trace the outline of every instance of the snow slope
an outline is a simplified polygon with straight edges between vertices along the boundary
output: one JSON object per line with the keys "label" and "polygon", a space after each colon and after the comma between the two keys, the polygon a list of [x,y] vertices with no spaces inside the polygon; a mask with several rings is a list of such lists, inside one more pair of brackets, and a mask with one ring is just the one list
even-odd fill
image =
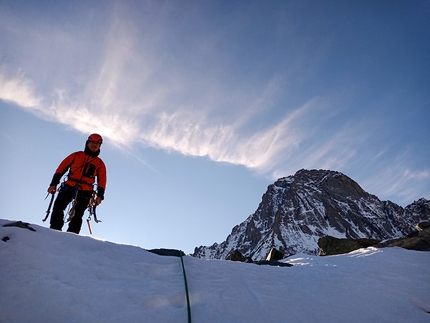
{"label": "snow slope", "polygon": [[[295,265],[294,267],[274,267],[217,260],[196,259],[189,256],[184,257],[190,295],[192,322],[199,322],[416,322],[430,322],[430,261],[430,253],[394,248],[381,249],[367,248],[345,255],[322,257],[299,254],[284,260]],[[7,241],[0,241],[0,322],[187,322],[187,311],[184,282],[180,258],[156,255],[136,246],[122,245],[52,230],[31,224],[36,232],[23,228],[2,226],[12,221],[0,220],[0,238],[9,237]]]}

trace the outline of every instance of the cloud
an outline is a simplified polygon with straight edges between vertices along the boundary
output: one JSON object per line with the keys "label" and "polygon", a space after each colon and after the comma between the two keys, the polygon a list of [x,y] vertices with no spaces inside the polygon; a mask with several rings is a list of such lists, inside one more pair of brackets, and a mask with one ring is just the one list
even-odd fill
{"label": "cloud", "polygon": [[292,124],[308,107],[306,106],[291,113],[280,122],[264,130],[256,132],[250,136],[240,134],[240,129],[234,121],[230,124],[211,124],[204,112],[196,113],[186,110],[179,110],[172,114],[162,113],[149,130],[141,129],[140,140],[145,144],[169,150],[177,150],[185,155],[202,156],[208,156],[215,161],[243,165],[250,168],[255,168],[262,171],[266,168],[273,167],[276,163],[278,152],[296,148],[301,139],[300,133]]}
{"label": "cloud", "polygon": [[311,140],[314,144],[303,152],[304,158],[303,163],[303,167],[308,168],[314,168],[340,170],[345,169],[357,155],[357,149],[360,149],[362,143],[366,142],[367,136],[362,134],[360,126],[356,127],[346,125],[332,133],[319,130]]}
{"label": "cloud", "polygon": [[[232,84],[225,62],[214,60],[207,71],[201,71],[192,59],[175,55],[175,59],[184,59],[185,65],[174,63],[170,54],[158,54],[169,50],[169,45],[160,38],[162,33],[143,33],[133,24],[119,14],[115,14],[100,43],[90,43],[84,38],[73,54],[83,58],[88,51],[93,66],[84,73],[74,71],[76,63],[69,54],[64,56],[63,68],[56,71],[55,82],[49,85],[49,79],[44,79],[47,83],[38,87],[45,91],[37,96],[31,81],[22,75],[17,79],[2,77],[2,99],[13,102],[47,120],[62,123],[83,133],[98,132],[118,146],[138,143],[167,150],[175,150],[185,155],[207,156],[215,161],[238,164],[264,172],[277,164],[279,153],[296,149],[303,136],[293,123],[306,109],[287,110],[278,121],[272,121],[266,126],[261,125],[253,129],[249,126],[274,106],[283,83],[282,76],[276,75],[261,83]],[[64,42],[53,34],[48,33],[45,25],[44,41],[58,52]],[[191,37],[185,40],[197,52],[191,53],[192,57],[200,57],[201,46]],[[211,48],[211,59],[221,56],[212,52],[217,48]],[[72,33],[67,39],[78,39]],[[43,53],[38,56],[40,61],[44,61]],[[33,77],[37,77],[37,71],[33,70]],[[69,59],[73,63],[67,68]],[[90,67],[87,61],[84,68]],[[99,53],[98,60],[94,53]]]}
{"label": "cloud", "polygon": [[[370,175],[367,175],[361,184],[369,192],[376,195],[383,200],[388,199],[398,203],[408,204],[422,197],[430,199],[430,185],[430,169],[426,168],[412,170],[409,165],[413,155],[412,150],[408,149],[397,153],[397,156],[384,156],[385,150],[375,158],[372,162],[376,163],[380,162],[379,166],[374,165],[372,168],[377,170]],[[426,192],[423,196],[422,192]],[[380,160],[377,158],[383,158]]]}
{"label": "cloud", "polygon": [[[252,111],[238,123],[233,118],[229,124],[226,119],[221,123],[211,121],[208,110],[196,108],[179,107],[160,112],[156,109],[139,108],[138,102],[128,102],[130,106],[124,104],[113,88],[109,91],[88,91],[83,95],[70,97],[66,90],[56,90],[51,101],[35,94],[30,81],[22,77],[8,80],[3,75],[0,81],[8,87],[4,87],[2,99],[7,99],[48,120],[64,124],[83,133],[98,132],[118,146],[139,142],[148,146],[177,151],[185,155],[200,156],[207,156],[216,161],[242,165],[264,172],[269,168],[275,167],[280,151],[286,152],[297,148],[303,136],[292,123],[309,111],[310,103],[288,114],[279,122],[262,130],[244,134],[242,128],[247,125],[244,119],[251,119],[256,112]],[[108,71],[102,70],[104,77],[96,79],[110,84],[121,78],[121,68],[112,68]],[[255,104],[251,103],[254,107],[271,100],[267,93],[274,86],[272,81],[268,86],[269,90],[262,90],[262,97],[257,97]],[[87,86],[94,89],[99,87],[92,83]]]}
{"label": "cloud", "polygon": [[[207,156],[215,161],[241,165],[272,177],[277,178],[289,175],[302,168],[317,168],[339,170],[348,175],[353,163],[363,163],[363,172],[354,171],[354,177],[364,189],[373,194],[377,194],[382,199],[390,199],[397,203],[407,204],[421,197],[419,194],[429,189],[430,170],[412,170],[408,165],[410,153],[405,152],[392,160],[390,165],[384,162],[390,149],[386,145],[380,152],[367,157],[359,152],[372,136],[371,130],[363,133],[362,129],[370,129],[368,122],[356,122],[354,126],[345,125],[340,129],[334,129],[331,133],[321,132],[323,127],[317,123],[322,120],[321,112],[326,104],[319,98],[310,100],[300,107],[285,114],[279,122],[273,123],[262,129],[251,131],[246,128],[258,115],[258,109],[251,111],[239,121],[223,119],[211,120],[211,110],[182,106],[175,109],[173,105],[161,112],[150,105],[144,106],[141,110],[138,102],[121,103],[121,97],[114,90],[109,97],[96,91],[89,95],[87,91],[84,95],[70,97],[67,91],[56,91],[51,100],[36,93],[32,81],[25,78],[23,74],[9,78],[4,74],[0,74],[0,99],[17,105],[47,120],[58,122],[84,133],[99,132],[113,144],[121,147],[126,146],[130,148],[133,143],[140,143],[144,145],[161,149],[177,151],[185,155],[200,156]],[[271,101],[277,92],[273,90],[269,96],[263,88],[261,97],[256,96],[254,106]],[[160,105],[155,93],[156,98],[148,97],[151,104]],[[120,73],[119,69],[112,72],[115,79]],[[274,88],[273,82],[267,87]]]}
{"label": "cloud", "polygon": [[[217,105],[228,101],[231,94],[227,89],[217,88],[221,96],[220,102],[215,99],[206,105],[175,105],[175,94],[164,88],[152,94],[145,91],[139,96],[135,95],[143,84],[130,84],[126,75],[129,71],[124,61],[130,54],[133,41],[123,41],[128,45],[123,49],[108,51],[98,73],[88,80],[81,95],[77,94],[70,95],[69,91],[56,89],[50,99],[39,99],[34,106],[28,107],[30,111],[41,113],[43,118],[64,124],[83,133],[98,132],[118,146],[130,145],[134,142],[161,149],[177,151],[185,155],[198,156],[207,156],[215,161],[241,165],[272,177],[278,177],[290,174],[301,168],[317,168],[338,169],[349,162],[355,155],[356,137],[349,126],[343,131],[335,133],[331,138],[321,136],[321,125],[317,124],[328,117],[325,111],[325,104],[321,98],[312,99],[296,109],[285,111],[282,120],[269,122],[265,127],[253,127],[253,123],[263,115],[267,114],[276,103],[276,98],[282,86],[282,79],[276,75],[266,83],[254,88],[253,93],[240,100],[235,94],[227,106],[234,108],[233,117],[224,109],[217,109]],[[196,102],[203,102],[206,92],[195,96]],[[221,117],[213,118],[214,111],[220,113]],[[27,80],[22,80],[22,84],[32,84]]]}
{"label": "cloud", "polygon": [[26,79],[23,74],[19,74],[12,78],[7,78],[0,70],[0,99],[4,101],[12,103],[25,108],[33,108],[39,106],[41,102],[41,98],[34,94],[34,88],[32,82]]}
{"label": "cloud", "polygon": [[429,191],[430,171],[426,170],[413,171],[407,168],[395,165],[378,174],[376,174],[363,184],[373,192],[378,192],[378,196],[382,199],[389,199],[395,197],[401,201],[395,201],[393,202],[408,204],[422,197],[429,199],[430,195],[419,195],[423,192]]}

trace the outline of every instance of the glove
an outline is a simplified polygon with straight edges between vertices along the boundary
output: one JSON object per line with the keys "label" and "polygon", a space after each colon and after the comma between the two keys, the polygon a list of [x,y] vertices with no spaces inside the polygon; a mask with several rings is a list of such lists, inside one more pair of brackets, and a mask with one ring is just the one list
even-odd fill
{"label": "glove", "polygon": [[91,206],[97,206],[101,204],[102,200],[102,198],[98,196],[99,197],[94,198],[92,197],[89,204]]}
{"label": "glove", "polygon": [[52,185],[48,187],[47,192],[51,194],[56,192],[56,185]]}

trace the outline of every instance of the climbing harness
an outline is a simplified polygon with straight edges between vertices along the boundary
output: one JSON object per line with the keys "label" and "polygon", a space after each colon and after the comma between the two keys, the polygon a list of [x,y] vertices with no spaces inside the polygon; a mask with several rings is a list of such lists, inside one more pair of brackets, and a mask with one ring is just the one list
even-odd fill
{"label": "climbing harness", "polygon": [[77,197],[80,186],[80,184],[82,180],[83,173],[82,171],[81,178],[78,180],[71,178],[73,174],[72,169],[72,165],[75,169],[84,167],[96,158],[94,157],[85,161],[86,162],[80,164],[74,165],[74,160],[75,162],[76,154],[71,165],[70,166],[69,171],[65,178],[64,179],[62,185],[61,183],[61,187],[63,187],[67,181],[71,181],[76,182],[75,189],[73,195],[72,201],[69,205],[68,216],[67,220],[64,222],[70,222],[72,219],[75,213],[75,208],[77,204]]}
{"label": "climbing harness", "polygon": [[83,163],[77,165],[73,165],[75,160],[75,158],[70,166],[68,174],[64,177],[60,190],[64,187],[66,182],[70,180],[70,181],[77,182],[75,186],[72,200],[69,204],[69,209],[67,213],[68,216],[65,222],[70,222],[75,214],[75,208],[78,202],[77,199],[78,192],[80,187],[80,183],[82,179],[82,174],[80,180],[76,180],[71,178],[73,174],[72,170],[72,166],[76,168],[75,169],[79,167],[79,168],[84,167],[93,160],[96,158],[93,158],[88,160]]}

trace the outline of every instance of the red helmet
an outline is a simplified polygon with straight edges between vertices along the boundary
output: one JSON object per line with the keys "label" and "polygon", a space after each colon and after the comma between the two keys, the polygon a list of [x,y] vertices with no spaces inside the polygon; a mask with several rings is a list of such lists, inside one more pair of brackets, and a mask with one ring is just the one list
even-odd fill
{"label": "red helmet", "polygon": [[88,141],[91,141],[96,142],[102,144],[103,142],[103,141],[102,137],[98,134],[94,134],[96,133],[92,134],[88,137]]}

